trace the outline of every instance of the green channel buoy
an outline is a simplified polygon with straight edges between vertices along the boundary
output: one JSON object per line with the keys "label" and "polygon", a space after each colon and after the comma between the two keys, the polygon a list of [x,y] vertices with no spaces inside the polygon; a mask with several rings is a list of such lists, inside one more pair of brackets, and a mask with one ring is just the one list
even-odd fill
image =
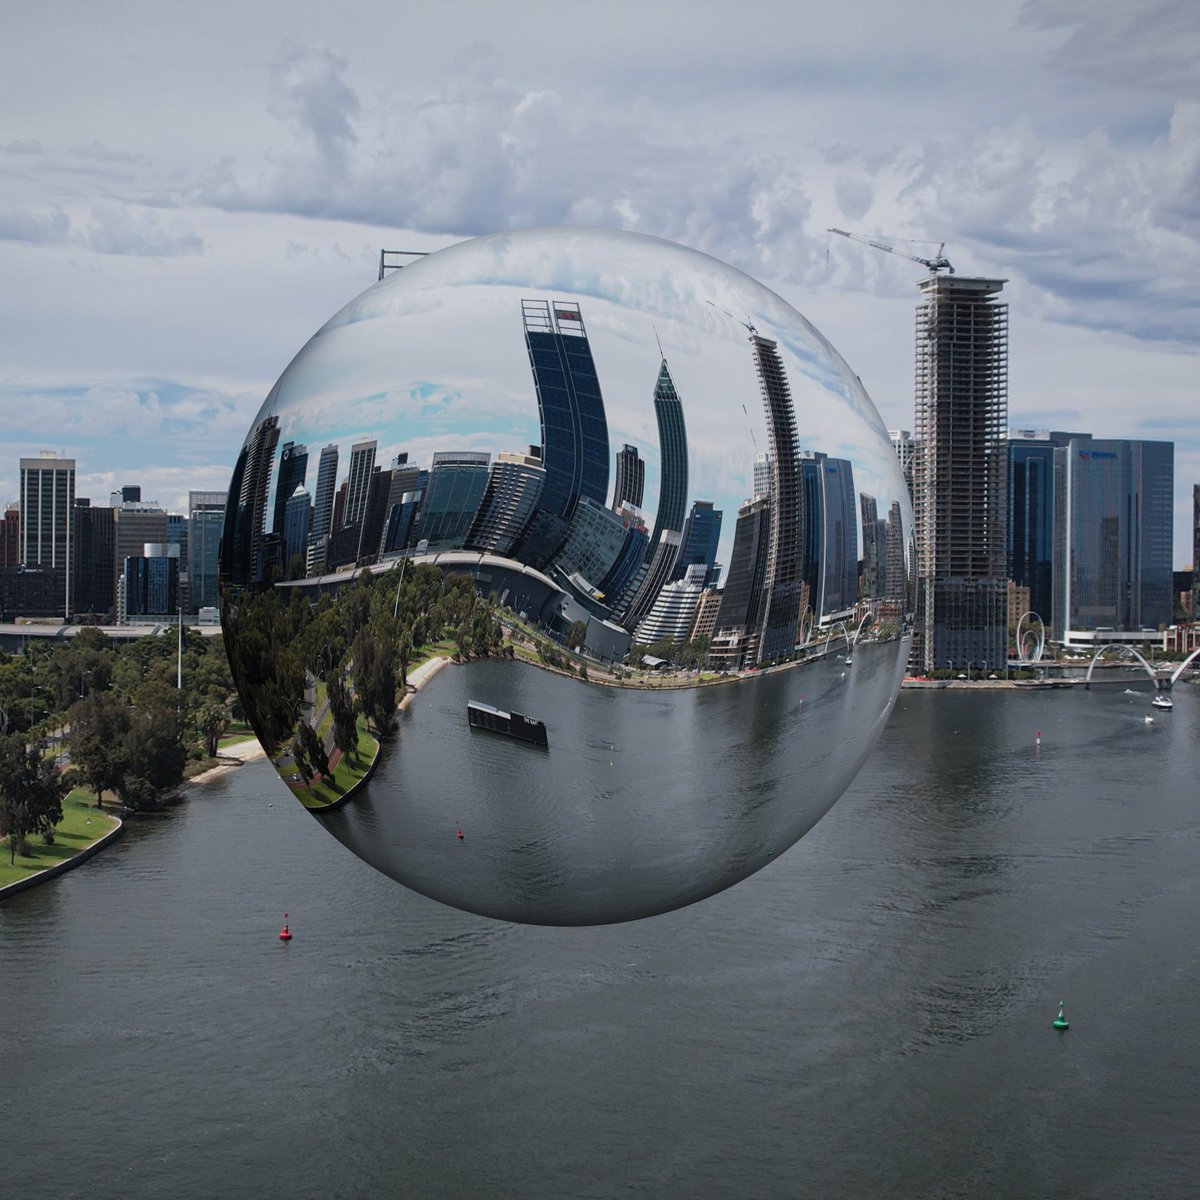
{"label": "green channel buoy", "polygon": [[1060,1030],[1065,1030],[1069,1028],[1069,1021],[1065,1018],[1064,1011],[1064,1003],[1060,999],[1060,1003],[1057,1017],[1053,1020],[1053,1027]]}

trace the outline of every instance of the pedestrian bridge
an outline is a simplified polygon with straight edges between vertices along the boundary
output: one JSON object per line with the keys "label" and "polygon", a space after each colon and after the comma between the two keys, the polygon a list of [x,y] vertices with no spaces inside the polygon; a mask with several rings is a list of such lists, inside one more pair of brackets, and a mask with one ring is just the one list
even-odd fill
{"label": "pedestrian bridge", "polygon": [[1090,687],[1095,666],[1100,659],[1107,651],[1114,650],[1134,657],[1143,667],[1158,690],[1169,690],[1194,660],[1200,657],[1200,649],[1193,651],[1173,672],[1169,667],[1157,670],[1134,647],[1121,643],[1113,643],[1098,647],[1088,667],[1085,683],[1085,687]]}

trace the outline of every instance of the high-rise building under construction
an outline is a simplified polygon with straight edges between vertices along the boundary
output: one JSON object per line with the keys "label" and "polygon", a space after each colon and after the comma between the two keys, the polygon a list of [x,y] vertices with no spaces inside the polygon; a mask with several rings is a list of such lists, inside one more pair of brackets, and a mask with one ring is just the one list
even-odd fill
{"label": "high-rise building under construction", "polygon": [[1003,664],[1007,648],[1006,543],[1007,305],[997,301],[1005,280],[932,275],[919,283],[925,296],[916,313],[916,387],[913,492],[918,548],[919,605],[914,650],[915,664],[926,669]]}

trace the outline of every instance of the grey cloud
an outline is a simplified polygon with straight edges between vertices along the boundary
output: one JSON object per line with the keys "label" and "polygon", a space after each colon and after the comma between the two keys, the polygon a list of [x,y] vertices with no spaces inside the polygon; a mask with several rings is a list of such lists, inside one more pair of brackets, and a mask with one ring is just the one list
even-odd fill
{"label": "grey cloud", "polygon": [[414,228],[459,236],[545,224],[615,224],[682,241],[751,270],[796,272],[813,253],[802,232],[811,204],[795,168],[780,157],[756,155],[748,143],[737,139],[712,145],[698,129],[691,144],[655,143],[624,111],[595,97],[564,96],[550,90],[521,91],[496,78],[447,81],[440,90],[404,112],[402,121],[375,117],[363,123],[377,132],[363,145],[350,120],[359,112],[358,96],[340,79],[345,64],[327,52],[289,51],[277,87],[288,101],[275,109],[291,123],[295,143],[272,154],[256,180],[226,163],[214,169],[199,186],[195,199],[227,209],[278,212]]}
{"label": "grey cloud", "polygon": [[1069,31],[1069,35],[1058,52],[1056,66],[1109,83],[1120,82],[1141,89],[1168,91],[1193,88],[1200,79],[1200,26],[1194,5],[1184,0],[1124,0],[1119,4],[1098,4],[1091,0],[1027,0],[1018,22],[1034,28]]}
{"label": "grey cloud", "polygon": [[127,206],[101,206],[93,209],[91,214],[92,224],[79,238],[91,250],[104,254],[161,257],[201,254],[205,251],[203,240],[194,234],[165,228],[157,213],[151,210],[136,211]]}
{"label": "grey cloud", "polygon": [[839,177],[834,189],[839,209],[848,217],[854,220],[862,219],[870,208],[874,193],[871,183],[863,178],[843,175]]}
{"label": "grey cloud", "polygon": [[43,147],[41,141],[35,138],[19,139],[8,142],[2,147],[5,153],[17,155],[36,155],[42,153]]}
{"label": "grey cloud", "polygon": [[57,206],[41,211],[13,208],[0,211],[0,240],[17,241],[39,244],[51,244],[60,243],[67,239],[70,231],[70,222],[66,212]]}
{"label": "grey cloud", "polygon": [[285,47],[272,69],[271,85],[274,98],[270,111],[286,120],[296,135],[310,144],[320,164],[330,170],[344,169],[348,152],[358,140],[351,122],[360,109],[357,93],[342,79],[347,63],[327,49],[309,49],[295,44]]}
{"label": "grey cloud", "polygon": [[72,146],[69,152],[74,157],[93,160],[106,163],[137,164],[145,164],[147,160],[143,155],[133,152],[113,148],[96,141],[87,144]]}

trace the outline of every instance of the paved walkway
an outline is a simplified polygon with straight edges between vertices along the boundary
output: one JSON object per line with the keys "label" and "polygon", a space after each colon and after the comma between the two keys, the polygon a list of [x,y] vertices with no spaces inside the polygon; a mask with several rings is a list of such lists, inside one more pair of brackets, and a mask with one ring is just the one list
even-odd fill
{"label": "paved walkway", "polygon": [[414,694],[443,667],[452,661],[450,657],[438,655],[428,659],[409,671],[407,675],[407,682],[411,690],[401,699],[396,711],[404,711]]}
{"label": "paved walkway", "polygon": [[223,762],[191,778],[187,783],[194,784],[206,782],[223,774],[245,762],[265,756],[265,751],[256,738],[252,737],[245,741],[218,749],[218,757],[227,760],[237,760]]}

